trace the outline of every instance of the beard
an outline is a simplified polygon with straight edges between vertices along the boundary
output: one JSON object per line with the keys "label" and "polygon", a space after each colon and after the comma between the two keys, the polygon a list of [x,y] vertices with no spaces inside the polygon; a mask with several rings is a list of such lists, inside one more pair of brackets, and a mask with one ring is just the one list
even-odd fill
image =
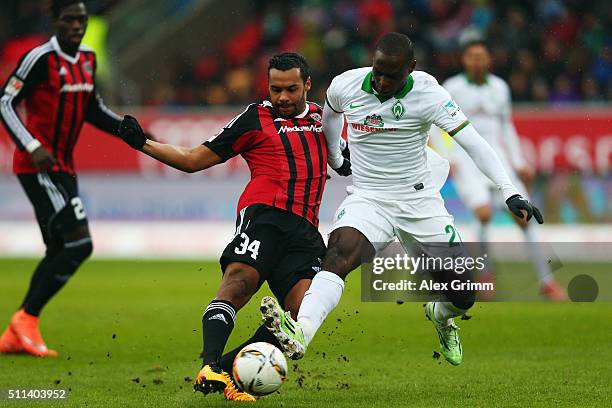
{"label": "beard", "polygon": [[279,116],[283,118],[290,118],[294,117],[298,115],[298,108],[297,104],[293,103],[289,103],[291,104],[276,104],[274,107],[277,114]]}

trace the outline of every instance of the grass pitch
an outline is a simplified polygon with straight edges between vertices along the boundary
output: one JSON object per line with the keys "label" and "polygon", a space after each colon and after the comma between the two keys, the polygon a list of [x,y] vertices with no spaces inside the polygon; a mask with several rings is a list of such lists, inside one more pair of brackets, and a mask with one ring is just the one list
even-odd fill
{"label": "grass pitch", "polygon": [[[434,327],[425,319],[421,304],[360,303],[359,274],[352,274],[340,305],[329,318],[311,345],[305,359],[291,365],[288,380],[279,393],[260,399],[256,404],[260,407],[440,407],[609,406],[612,380],[612,332],[611,328],[612,302],[554,304],[539,302],[509,303],[481,303],[472,308],[470,321],[459,321],[464,349],[464,363],[456,368],[431,356],[438,347]],[[86,263],[42,315],[42,330],[48,345],[61,351],[58,359],[37,359],[18,355],[0,356],[0,388],[69,389],[68,401],[50,403],[63,406],[138,407],[189,407],[230,406],[219,394],[205,396],[192,393],[192,380],[200,366],[198,356],[201,346],[201,313],[212,297],[220,279],[217,262],[187,261],[179,262],[102,261],[93,260]],[[35,260],[0,260],[0,322],[4,327],[25,291]],[[235,346],[259,325],[258,302],[267,290],[262,290],[239,315],[228,347]],[[610,265],[581,265],[584,270],[609,270]],[[5,399],[0,406],[31,406],[30,402],[10,404]]]}

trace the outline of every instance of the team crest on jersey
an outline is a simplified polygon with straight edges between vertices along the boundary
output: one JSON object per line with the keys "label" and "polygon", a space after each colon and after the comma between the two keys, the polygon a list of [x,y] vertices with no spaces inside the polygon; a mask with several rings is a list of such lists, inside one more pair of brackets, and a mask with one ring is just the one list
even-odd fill
{"label": "team crest on jersey", "polygon": [[23,81],[19,80],[16,76],[12,76],[8,82],[6,87],[5,89],[5,93],[11,96],[15,96],[20,92],[24,85]]}
{"label": "team crest on jersey", "polygon": [[320,114],[318,113],[314,113],[310,114],[310,117],[316,121],[319,121],[320,123],[321,119],[322,119]]}
{"label": "team crest on jersey", "polygon": [[443,105],[444,108],[451,117],[452,118],[454,118],[459,111],[461,110],[459,106],[451,99]]}
{"label": "team crest on jersey", "polygon": [[372,114],[372,115],[367,116],[364,121],[364,124],[369,126],[376,127],[380,127],[380,128],[384,127],[384,122],[381,116],[376,114]]}
{"label": "team crest on jersey", "polygon": [[392,113],[396,120],[400,120],[402,118],[406,111],[405,107],[403,105],[400,100],[397,100],[393,105],[391,108]]}

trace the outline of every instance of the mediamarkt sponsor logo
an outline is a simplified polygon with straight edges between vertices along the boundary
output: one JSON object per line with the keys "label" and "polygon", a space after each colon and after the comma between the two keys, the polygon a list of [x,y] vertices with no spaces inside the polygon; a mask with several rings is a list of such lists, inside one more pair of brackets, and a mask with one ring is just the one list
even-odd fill
{"label": "mediamarkt sponsor logo", "polygon": [[397,128],[387,128],[375,127],[366,125],[359,123],[351,123],[351,127],[354,129],[359,131],[372,133],[377,132],[397,131],[399,129]]}
{"label": "mediamarkt sponsor logo", "polygon": [[322,126],[310,125],[305,125],[303,126],[281,126],[279,130],[279,132],[285,132],[283,133],[294,132],[302,132],[306,131],[313,132],[322,132]]}
{"label": "mediamarkt sponsor logo", "polygon": [[85,83],[80,83],[76,84],[66,84],[61,87],[60,92],[92,92],[94,87],[93,84]]}

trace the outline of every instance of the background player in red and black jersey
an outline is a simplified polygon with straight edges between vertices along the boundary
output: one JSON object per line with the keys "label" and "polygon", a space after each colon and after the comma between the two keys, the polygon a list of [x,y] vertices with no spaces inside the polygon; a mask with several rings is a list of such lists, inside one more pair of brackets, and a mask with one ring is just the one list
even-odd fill
{"label": "background player in red and black jersey", "polygon": [[[127,115],[120,128],[121,135],[128,144],[154,158],[175,168],[188,172],[201,171],[239,154],[246,160],[251,172],[251,179],[238,201],[236,230],[234,238],[224,250],[220,260],[223,278],[215,298],[204,311],[203,320],[204,343],[203,366],[196,379],[195,389],[206,393],[223,390],[228,399],[252,400],[251,395],[236,392],[229,375],[234,357],[242,346],[222,357],[223,351],[234,325],[235,313],[242,308],[265,281],[284,307],[296,316],[303,297],[320,265],[320,261],[325,251],[325,245],[317,229],[319,207],[326,179],[327,148],[321,125],[322,108],[305,100],[311,85],[308,65],[303,57],[294,53],[283,53],[270,58],[268,69],[270,100],[259,104],[252,104],[226,125],[220,133],[196,148],[185,148],[162,144],[146,139],[139,124]],[[263,340],[281,347],[274,336],[262,325],[244,345]]]}
{"label": "background player in red and black jersey", "polygon": [[[106,108],[96,90],[95,82],[96,60],[94,52],[80,44],[87,26],[88,14],[82,1],[66,0],[53,0],[51,7],[57,33],[49,41],[31,50],[24,55],[4,86],[0,104],[0,117],[17,148],[14,154],[13,169],[33,206],[46,248],[46,255],[34,271],[29,288],[20,309],[12,318],[9,326],[0,339],[0,352],[14,352],[25,351],[36,356],[54,356],[57,352],[47,349],[38,329],[38,316],[44,306],[63,286],[93,250],[86,215],[79,194],[73,159],[73,150],[84,122],[88,122],[102,130],[117,136],[121,118]],[[15,108],[23,100],[28,121],[22,121]]]}

